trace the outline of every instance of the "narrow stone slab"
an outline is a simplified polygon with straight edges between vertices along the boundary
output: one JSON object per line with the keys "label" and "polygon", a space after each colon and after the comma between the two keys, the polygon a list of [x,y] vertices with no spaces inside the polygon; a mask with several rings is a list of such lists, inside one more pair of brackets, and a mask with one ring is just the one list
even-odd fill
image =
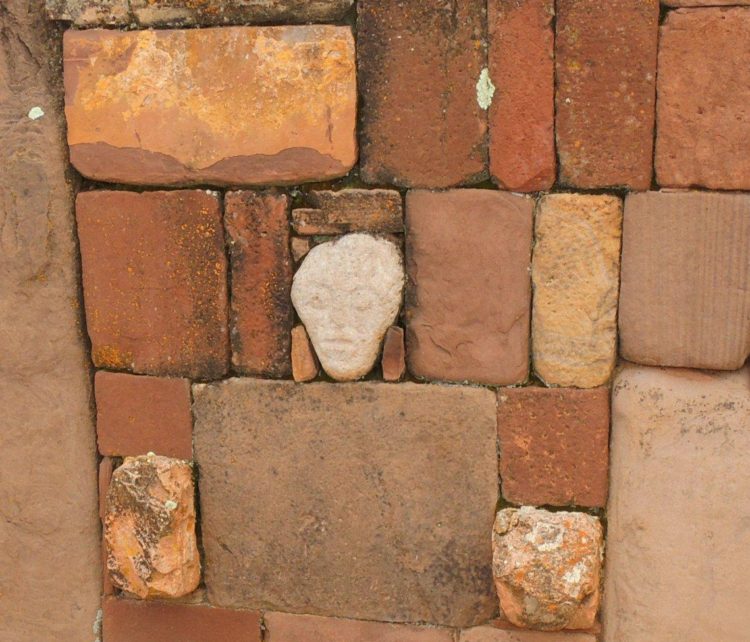
{"label": "narrow stone slab", "polygon": [[396,190],[375,189],[371,190],[357,189],[347,189],[338,191],[323,190],[310,192],[306,197],[309,207],[295,209],[292,213],[292,222],[295,232],[302,235],[332,235],[353,232],[386,233],[403,234],[403,209],[401,196]]}
{"label": "narrow stone slab", "polygon": [[603,639],[607,642],[646,640],[653,642],[724,640],[746,640],[749,619],[745,605],[750,604],[750,503],[750,468],[746,458],[750,448],[750,367],[728,374],[626,366],[616,380],[613,392],[611,489],[609,502]]}
{"label": "narrow stone slab", "polygon": [[402,384],[299,384],[234,378],[223,383],[194,386],[195,452],[200,471],[200,491],[206,582],[211,602],[223,606],[266,609],[373,620],[470,626],[490,619],[496,607],[491,574],[491,535],[497,495],[495,396],[490,391],[476,388]]}
{"label": "narrow stone slab", "polygon": [[491,626],[482,626],[464,630],[460,634],[458,642],[596,642],[596,635],[580,632],[542,632]]}
{"label": "narrow stone slab", "polygon": [[285,27],[229,27],[217,29],[118,31],[110,30],[66,31],[64,42],[66,109],[71,162],[83,175],[97,180],[137,184],[181,184],[210,183],[222,185],[283,184],[328,179],[346,174],[356,161],[356,91],[354,41],[350,28],[331,26],[289,26]]}

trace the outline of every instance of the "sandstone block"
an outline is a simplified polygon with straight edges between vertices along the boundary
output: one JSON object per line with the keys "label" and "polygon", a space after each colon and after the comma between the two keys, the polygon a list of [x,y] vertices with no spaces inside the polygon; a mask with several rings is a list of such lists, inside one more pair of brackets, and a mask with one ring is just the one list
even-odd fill
{"label": "sandstone block", "polygon": [[212,604],[382,621],[425,622],[449,626],[470,626],[487,620],[495,611],[489,536],[497,500],[496,425],[494,394],[484,389],[407,384],[307,384],[233,378],[225,383],[194,385],[195,438],[196,458],[201,471],[200,491],[206,582]]}
{"label": "sandstone block", "polygon": [[293,377],[296,382],[305,382],[313,380],[318,376],[319,370],[319,364],[304,326],[300,325],[294,327],[291,333],[291,348],[292,370]]}
{"label": "sandstone block", "polygon": [[516,629],[500,628],[493,626],[483,626],[465,630],[460,633],[458,642],[596,642],[596,636],[588,633],[568,632],[559,632],[553,633],[547,632],[525,631]]}
{"label": "sandstone block", "polygon": [[500,450],[500,467],[503,496],[510,502],[521,505],[574,505],[590,507],[605,507],[608,483],[609,390],[603,387],[589,390],[527,387],[501,389],[498,394],[498,430]]}
{"label": "sandstone block", "polygon": [[572,386],[586,388],[605,384],[611,375],[616,359],[618,289],[619,285],[623,206],[620,198],[604,195],[555,194],[543,197],[539,202],[535,224],[535,245],[532,268],[534,291],[532,322],[532,338],[534,370],[547,385]]}
{"label": "sandstone block", "polygon": [[407,2],[400,0],[359,0],[358,9],[357,50],[358,56],[358,74],[363,113],[361,135],[361,174],[365,182],[392,184],[410,187],[444,187],[482,181],[486,176],[486,113],[478,103],[476,87],[485,64],[483,49],[485,4],[483,0],[459,0],[449,3],[438,0]]}
{"label": "sandstone block", "polygon": [[145,456],[126,458],[121,466],[114,471],[107,495],[106,514],[104,518],[104,537],[108,553],[107,564],[112,582],[117,588],[142,598],[183,596],[197,588],[201,575],[199,554],[196,542],[195,523],[194,485],[191,466],[188,462],[150,454]]}
{"label": "sandstone block", "polygon": [[504,189],[523,192],[548,190],[556,180],[556,158],[554,134],[554,34],[552,23],[555,11],[554,0],[490,0],[488,4],[489,36],[489,73],[496,90],[489,113],[490,131],[489,155],[491,176]]}
{"label": "sandstone block", "polygon": [[493,572],[503,613],[516,626],[544,630],[585,629],[593,626],[599,605],[601,564],[603,551],[603,533],[598,518],[582,513],[559,512],[555,513],[528,507],[505,509],[498,512],[493,531]]}
{"label": "sandstone block", "polygon": [[261,631],[260,616],[257,612],[230,610],[205,606],[108,598],[103,601],[103,629],[106,642],[261,642]]}
{"label": "sandstone block", "polygon": [[[604,638],[605,642],[670,641],[678,637],[686,642],[702,642],[706,640],[742,640],[747,637],[747,610],[742,606],[750,602],[750,575],[746,572],[750,561],[750,503],[750,469],[746,463],[750,445],[750,368],[728,374],[641,367],[628,365],[618,375],[613,390],[611,494],[608,513],[607,572],[605,577]],[[695,608],[708,603],[711,608]]]}
{"label": "sandstone block", "polygon": [[531,298],[529,271],[532,239],[533,201],[528,198],[490,190],[455,190],[446,192],[411,191],[406,197],[406,251],[408,279],[405,316],[408,367],[413,376],[434,380],[463,381],[501,385],[523,382],[528,377],[529,325]]}
{"label": "sandstone block", "polygon": [[283,27],[230,27],[215,29],[118,31],[108,30],[66,31],[64,43],[66,110],[71,162],[85,176],[102,181],[141,184],[174,185],[209,183],[221,185],[282,184],[329,179],[346,174],[356,162],[356,86],[353,36],[349,27],[323,26],[287,26]]}
{"label": "sandstone block", "polygon": [[115,456],[134,456],[153,452],[160,455],[188,460],[192,459],[192,427],[190,385],[188,380],[164,378],[98,371],[95,377],[95,388],[97,415],[97,437],[100,454]]}
{"label": "sandstone block", "polygon": [[290,241],[292,256],[295,263],[300,263],[300,262],[313,246],[313,239],[297,237],[296,236],[291,238],[291,243]]}
{"label": "sandstone block", "polygon": [[579,188],[627,187],[638,190],[648,189],[652,179],[656,67],[659,12],[659,0],[561,0],[557,3],[556,42],[556,133],[562,183]]}
{"label": "sandstone block", "polygon": [[128,369],[145,374],[216,378],[226,372],[228,357],[226,263],[220,205],[217,195],[196,191],[155,192],[93,191],[80,193],[75,204],[83,270],[82,274],[87,327],[92,344],[92,358],[96,366],[113,369]]}
{"label": "sandstone block", "polygon": [[239,373],[269,377],[283,377],[290,374],[290,335],[294,319],[291,301],[292,264],[290,250],[288,213],[289,209],[289,196],[272,192],[237,191],[225,195],[225,224],[228,235],[232,275],[231,290],[231,320],[232,362]]}
{"label": "sandstone block", "polygon": [[356,380],[369,372],[377,359],[384,335],[397,316],[401,306],[404,277],[403,263],[399,249],[392,242],[364,234],[350,234],[335,240],[318,245],[309,252],[294,277],[291,295],[294,306],[307,331],[323,368],[329,376],[340,381]]}
{"label": "sandstone block", "polygon": [[743,194],[693,193],[651,193],[631,195],[626,200],[623,239],[622,280],[619,317],[621,353],[626,359],[649,365],[718,369],[736,369],[741,367],[750,354],[750,196]]}
{"label": "sandstone block", "polygon": [[745,5],[750,4],[750,0],[662,0],[662,3],[670,7],[709,7],[727,5]]}
{"label": "sandstone block", "polygon": [[404,331],[401,327],[395,326],[391,326],[386,333],[384,341],[381,361],[383,380],[391,382],[397,382],[402,379],[406,371]]}
{"label": "sandstone block", "polygon": [[678,187],[704,186],[710,189],[750,189],[750,162],[745,151],[750,143],[750,115],[747,110],[747,103],[750,98],[750,48],[746,44],[750,38],[750,8],[734,8],[688,9],[669,12],[660,32],[656,157],[656,174],[659,185]]}
{"label": "sandstone block", "polygon": [[347,189],[338,191],[313,191],[306,195],[309,207],[295,209],[292,213],[292,221],[294,229],[300,235],[332,235],[352,232],[389,233],[398,234],[403,232],[403,211],[401,195],[397,191],[380,189],[367,190],[363,189]]}

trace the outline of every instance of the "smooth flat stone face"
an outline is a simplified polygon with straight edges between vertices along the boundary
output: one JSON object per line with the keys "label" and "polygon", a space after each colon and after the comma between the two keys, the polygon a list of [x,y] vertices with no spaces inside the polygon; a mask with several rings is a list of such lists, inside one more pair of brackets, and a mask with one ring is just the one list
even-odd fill
{"label": "smooth flat stone face", "polygon": [[97,180],[141,184],[215,183],[223,185],[296,183],[345,175],[356,161],[356,91],[354,41],[349,27],[321,26],[289,26],[285,27],[230,27],[218,29],[117,32],[111,30],[67,31],[64,40],[64,63],[68,136],[72,163],[83,175]]}

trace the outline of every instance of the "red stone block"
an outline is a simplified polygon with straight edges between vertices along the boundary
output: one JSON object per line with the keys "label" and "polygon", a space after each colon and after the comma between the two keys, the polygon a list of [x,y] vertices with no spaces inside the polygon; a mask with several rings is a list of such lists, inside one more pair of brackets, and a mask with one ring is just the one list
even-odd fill
{"label": "red stone block", "polygon": [[100,371],[95,375],[95,390],[97,409],[97,436],[100,453],[113,456],[135,456],[153,452],[160,455],[186,460],[192,459],[192,427],[190,385],[188,380],[152,377]]}
{"label": "red stone block", "polygon": [[289,215],[290,200],[288,196],[274,192],[237,191],[228,193],[225,199],[225,221],[228,234],[232,274],[231,296],[232,324],[231,336],[233,352],[232,361],[236,369],[243,374],[271,377],[285,377],[291,373],[290,334],[294,319],[290,295],[293,272],[290,246]]}
{"label": "red stone block", "polygon": [[406,371],[404,329],[397,326],[391,326],[387,332],[384,341],[381,361],[383,380],[390,382],[396,382],[402,379]]}
{"label": "red stone block", "polygon": [[79,193],[76,204],[87,328],[92,344],[92,359],[97,367],[132,370],[139,373],[213,379],[222,376],[227,371],[228,355],[226,263],[220,205],[217,195],[200,190],[165,192],[92,191]]}

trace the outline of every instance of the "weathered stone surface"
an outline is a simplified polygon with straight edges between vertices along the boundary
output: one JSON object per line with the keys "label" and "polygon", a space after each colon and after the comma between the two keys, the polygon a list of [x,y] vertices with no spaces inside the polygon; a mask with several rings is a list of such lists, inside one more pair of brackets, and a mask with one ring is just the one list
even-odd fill
{"label": "weathered stone surface", "polygon": [[712,8],[669,12],[660,32],[656,155],[656,177],[659,185],[678,187],[704,186],[710,189],[750,189],[750,160],[746,152],[750,142],[750,114],[747,109],[750,92],[750,8]]}
{"label": "weathered stone surface", "polygon": [[603,533],[598,518],[582,513],[559,512],[555,513],[528,507],[505,509],[498,512],[493,531],[493,571],[503,613],[514,625],[542,630],[579,629],[589,628],[594,624],[599,604],[601,563],[603,551]]}
{"label": "weathered stone surface", "polygon": [[304,326],[300,325],[294,327],[291,333],[291,348],[292,370],[293,377],[296,382],[305,382],[313,380],[318,376],[319,370],[319,364]]}
{"label": "weathered stone surface", "polygon": [[659,0],[559,0],[557,4],[556,39],[556,131],[561,183],[582,188],[597,188],[619,186],[640,190],[648,189],[652,179],[655,88],[659,9]]}
{"label": "weathered stone surface", "polygon": [[294,615],[283,613],[266,613],[264,619],[267,632],[266,642],[440,642],[454,642],[453,632],[449,629],[432,627],[349,620],[306,615]]}
{"label": "weathered stone surface", "polygon": [[109,598],[103,601],[103,629],[105,642],[261,642],[261,631],[260,616],[257,612],[230,610],[203,606]]}
{"label": "weathered stone surface", "polygon": [[405,2],[401,0],[359,0],[358,7],[357,52],[358,56],[358,74],[363,113],[361,129],[361,175],[366,182],[392,184],[410,187],[444,187],[481,181],[486,177],[486,113],[478,104],[476,86],[485,63],[483,42],[485,5],[484,0],[459,0],[447,3],[442,0],[424,0],[420,2]]}
{"label": "weathered stone surface", "polygon": [[103,534],[108,553],[107,565],[115,587],[142,598],[155,597],[179,597],[194,591],[200,580],[200,560],[196,542],[194,488],[191,465],[184,461],[150,454],[145,456],[129,457],[113,473],[108,492]]}
{"label": "weathered stone surface", "polygon": [[705,7],[727,5],[745,5],[750,4],[750,0],[662,0],[662,3],[670,7]]}
{"label": "weathered stone surface", "polygon": [[304,235],[331,235],[352,232],[393,233],[403,233],[403,211],[401,195],[397,191],[381,189],[345,189],[338,191],[312,191],[306,196],[309,207],[295,209],[292,213],[292,221],[295,232]]}
{"label": "weathered stone surface", "polygon": [[489,72],[496,89],[489,113],[490,131],[489,157],[491,177],[504,189],[525,192],[547,190],[554,184],[556,177],[556,158],[554,133],[554,34],[552,23],[555,11],[554,0],[490,0],[488,4],[489,36]]}
{"label": "weathered stone surface", "polygon": [[[93,639],[92,629],[99,603],[101,581],[97,491],[95,431],[90,402],[90,379],[77,296],[77,257],[74,226],[72,185],[67,182],[59,65],[60,34],[44,20],[42,0],[3,0],[0,4],[0,230],[0,404],[4,421],[0,433],[0,638],[5,642],[79,642]],[[27,116],[35,107],[44,115],[33,120]]]}
{"label": "weathered stone surface", "polygon": [[311,384],[235,379],[222,383],[194,386],[196,460],[200,468],[200,493],[207,584],[212,604],[364,619],[469,626],[491,618],[496,603],[492,586],[490,534],[497,498],[495,395],[484,389],[407,384]]}
{"label": "weathered stone surface", "polygon": [[611,642],[737,640],[747,638],[748,617],[745,605],[750,604],[750,575],[746,572],[750,563],[750,468],[747,464],[750,441],[750,367],[734,373],[713,373],[628,366],[619,373],[613,392],[611,493],[608,514],[607,563],[604,611],[604,641]]}
{"label": "weathered stone surface", "polygon": [[297,237],[292,237],[290,241],[292,256],[295,263],[299,263],[309,251],[313,245],[312,239]]}
{"label": "weathered stone surface", "polygon": [[618,197],[603,195],[556,194],[544,196],[539,202],[535,224],[535,244],[532,269],[534,291],[532,321],[532,339],[534,371],[548,385],[571,386],[586,388],[599,386],[607,382],[615,365],[617,346],[617,313],[623,209],[622,202]]}
{"label": "weathered stone surface", "polygon": [[227,324],[226,259],[224,252],[224,237],[218,195],[197,190],[164,192],[89,191],[78,194],[76,209],[83,270],[83,284],[87,326],[92,345],[92,358],[96,366],[114,369],[127,369],[146,374],[215,378],[226,372],[229,352]]}
{"label": "weathered stone surface", "polygon": [[83,175],[97,180],[139,184],[174,185],[205,182],[223,185],[282,184],[318,180],[345,175],[356,161],[356,86],[353,36],[349,27],[323,26],[290,26],[282,27],[229,27],[217,29],[118,31],[108,30],[68,31],[65,35],[65,62],[66,111],[71,162]]}
{"label": "weathered stone surface", "polygon": [[627,197],[623,236],[622,280],[619,311],[620,351],[626,359],[643,364],[731,370],[740,368],[750,354],[750,195],[740,194],[651,192]]}
{"label": "weathered stone surface", "polygon": [[568,632],[559,632],[555,633],[545,632],[528,631],[490,626],[483,626],[461,631],[458,642],[596,642],[596,636],[588,633]]}
{"label": "weathered stone surface", "polygon": [[307,255],[294,277],[291,295],[294,306],[307,331],[323,368],[329,376],[341,381],[356,380],[369,372],[377,359],[384,335],[397,316],[401,305],[404,280],[403,262],[399,250],[392,242],[365,234],[350,234],[314,247]]}
{"label": "weathered stone surface", "polygon": [[404,329],[397,326],[391,326],[387,331],[384,339],[381,363],[383,379],[390,382],[397,382],[402,379],[406,371]]}
{"label": "weathered stone surface", "polygon": [[290,375],[290,335],[294,319],[290,295],[293,271],[290,252],[288,211],[290,197],[274,192],[237,191],[225,195],[225,224],[228,236],[232,275],[231,288],[231,324],[232,362],[238,373],[269,377],[282,377]]}
{"label": "weathered stone surface", "polygon": [[588,390],[526,387],[501,389],[498,394],[498,429],[500,452],[500,467],[503,497],[510,502],[521,505],[574,505],[590,507],[605,507],[608,483],[609,389],[604,387]]}
{"label": "weathered stone surface", "polygon": [[351,7],[354,0],[46,0],[48,14],[54,19],[71,21],[77,26],[85,27],[107,25],[124,26],[134,24],[143,27],[151,26],[214,25],[277,22],[325,22],[339,20]]}
{"label": "weathered stone surface", "polygon": [[528,198],[490,190],[454,190],[446,192],[411,191],[406,200],[407,220],[406,251],[408,280],[405,317],[408,367],[413,376],[437,380],[462,381],[504,385],[522,382],[528,377],[529,325],[531,298],[529,273],[533,222],[533,201]]}
{"label": "weathered stone surface", "polygon": [[188,380],[133,375],[100,371],[95,375],[95,387],[97,418],[97,438],[100,454],[115,456],[135,456],[153,452],[160,455],[188,460],[192,459],[192,427],[190,385]]}

